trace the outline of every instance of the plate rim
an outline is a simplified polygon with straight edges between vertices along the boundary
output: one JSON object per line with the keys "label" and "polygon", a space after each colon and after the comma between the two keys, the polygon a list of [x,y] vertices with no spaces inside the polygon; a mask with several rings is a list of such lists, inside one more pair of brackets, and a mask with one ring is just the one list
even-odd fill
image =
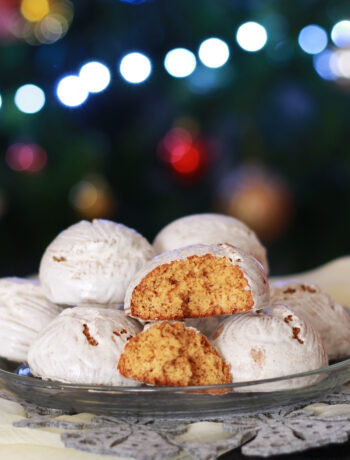
{"label": "plate rim", "polygon": [[159,393],[192,391],[220,389],[232,389],[264,384],[278,382],[320,374],[321,375],[329,372],[333,373],[344,368],[350,367],[350,357],[322,368],[316,369],[310,371],[265,379],[224,384],[195,386],[122,386],[100,385],[69,383],[62,382],[55,380],[46,380],[34,377],[20,375],[0,368],[0,377],[2,376],[7,380],[15,380],[28,385],[39,387],[44,387],[54,389],[61,389],[66,388],[70,390],[85,390],[93,392],[98,391],[102,393],[106,392],[139,393]]}

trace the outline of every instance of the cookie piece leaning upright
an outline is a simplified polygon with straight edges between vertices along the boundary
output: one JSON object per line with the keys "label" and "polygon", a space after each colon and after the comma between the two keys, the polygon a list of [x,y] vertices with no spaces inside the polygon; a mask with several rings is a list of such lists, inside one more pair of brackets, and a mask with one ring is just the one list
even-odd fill
{"label": "cookie piece leaning upright", "polygon": [[146,383],[161,386],[209,385],[231,383],[230,368],[211,344],[206,337],[192,328],[186,328],[182,322],[161,322],[153,325],[128,341],[118,363],[118,370],[125,377],[137,380]]}
{"label": "cookie piece leaning upright", "polygon": [[161,254],[150,261],[138,272],[128,287],[125,298],[124,305],[126,314],[146,321],[163,320],[177,320],[187,318],[195,318],[224,315],[262,309],[269,303],[269,286],[262,265],[253,257],[244,251],[227,244],[201,245],[191,246]]}
{"label": "cookie piece leaning upright", "polygon": [[114,304],[123,303],[126,288],[134,275],[145,263],[155,255],[152,247],[144,237],[134,230],[123,225],[108,220],[98,219],[91,222],[82,221],[68,228],[59,234],[47,248],[41,260],[39,278],[48,299],[58,304],[73,306],[79,304]]}

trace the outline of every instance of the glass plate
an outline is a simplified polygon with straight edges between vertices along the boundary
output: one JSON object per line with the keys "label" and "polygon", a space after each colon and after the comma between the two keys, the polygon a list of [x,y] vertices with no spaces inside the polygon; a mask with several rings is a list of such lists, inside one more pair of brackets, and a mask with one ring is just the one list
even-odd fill
{"label": "glass plate", "polygon": [[31,377],[14,374],[14,365],[7,363],[7,370],[0,369],[0,389],[31,403],[42,406],[59,409],[71,412],[85,412],[123,417],[124,416],[147,417],[151,416],[170,417],[202,417],[226,415],[237,413],[245,413],[258,410],[262,411],[281,406],[316,399],[340,386],[350,380],[350,358],[324,368],[306,373],[296,374],[279,378],[222,385],[179,387],[118,387],[66,384],[54,381],[46,381]]}

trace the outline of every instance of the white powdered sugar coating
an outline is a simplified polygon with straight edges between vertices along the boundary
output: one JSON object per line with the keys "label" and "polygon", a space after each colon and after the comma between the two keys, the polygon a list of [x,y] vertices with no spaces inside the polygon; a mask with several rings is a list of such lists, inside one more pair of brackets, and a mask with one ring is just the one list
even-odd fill
{"label": "white powdered sugar coating", "polygon": [[131,316],[131,301],[133,292],[136,287],[142,280],[146,276],[156,268],[161,265],[170,264],[175,261],[183,260],[195,255],[200,257],[208,254],[218,258],[225,258],[234,266],[238,266],[241,270],[248,284],[245,289],[251,292],[253,300],[253,311],[261,309],[268,305],[269,301],[269,287],[264,269],[260,263],[254,257],[242,250],[227,244],[220,244],[216,245],[194,245],[163,253],[148,261],[140,271],[135,276],[131,281],[127,289],[124,302],[124,310],[126,314]]}
{"label": "white powdered sugar coating", "polygon": [[123,303],[125,292],[132,277],[146,262],[154,256],[154,250],[147,240],[134,230],[111,221],[99,219],[92,222],[82,221],[70,227],[58,235],[48,247],[41,260],[39,277],[46,295],[53,302],[64,305],[89,304],[95,303],[104,304]]}
{"label": "white powdered sugar coating", "polygon": [[0,356],[15,361],[21,362],[27,360],[27,354],[29,347],[43,328],[62,311],[62,308],[48,301],[45,297],[40,284],[36,281],[18,278],[0,278]]}
{"label": "white powdered sugar coating", "polygon": [[330,359],[338,359],[350,356],[350,314],[341,305],[336,302],[327,294],[323,292],[317,285],[304,282],[279,282],[271,286],[272,292],[272,303],[280,302],[292,307],[295,311],[309,321],[319,333],[324,344]]}
{"label": "white powdered sugar coating", "polygon": [[239,220],[229,216],[214,213],[212,214],[200,214],[187,216],[176,220],[166,226],[159,232],[154,241],[153,244],[157,254],[191,245],[206,244],[212,245],[222,243],[228,243],[234,246],[242,249],[251,254],[262,263],[267,274],[269,270],[265,247],[261,243],[255,233],[247,226]]}
{"label": "white powdered sugar coating", "polygon": [[55,380],[67,383],[124,386],[134,386],[139,384],[135,381],[127,379],[120,374],[117,368],[120,356],[128,339],[137,335],[142,329],[141,325],[136,321],[125,316],[124,312],[108,308],[90,307],[85,306],[66,309],[45,328],[30,348],[28,355],[28,361],[31,371],[34,375],[46,380]]}
{"label": "white powdered sugar coating", "polygon": [[[231,367],[232,383],[267,379],[305,372],[321,368],[328,364],[328,358],[322,342],[318,333],[312,326],[297,315],[292,309],[282,305],[274,305],[256,313],[251,312],[244,314],[233,315],[220,324],[213,338],[212,342],[223,358]],[[307,376],[307,377],[253,386],[243,391],[272,391],[302,387],[314,383],[318,376]]]}

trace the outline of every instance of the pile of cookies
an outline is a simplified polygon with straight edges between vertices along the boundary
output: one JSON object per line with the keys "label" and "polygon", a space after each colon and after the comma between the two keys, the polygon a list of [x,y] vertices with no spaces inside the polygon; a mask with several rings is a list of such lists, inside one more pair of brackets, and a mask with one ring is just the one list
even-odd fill
{"label": "pile of cookies", "polygon": [[[201,214],[178,219],[161,230],[152,245],[136,231],[121,224],[105,220],[83,221],[70,227],[58,235],[45,251],[40,264],[39,282],[14,278],[0,279],[0,356],[16,361],[28,361],[33,376],[67,383],[134,386],[142,384],[177,386],[223,384],[277,377],[318,369],[327,365],[328,360],[350,356],[350,315],[316,286],[304,283],[275,284],[270,287],[267,277],[269,269],[265,249],[253,231],[237,219],[219,214]],[[314,381],[310,378],[280,384],[278,388],[305,385]],[[265,392],[276,388],[276,382],[263,387]]]}

